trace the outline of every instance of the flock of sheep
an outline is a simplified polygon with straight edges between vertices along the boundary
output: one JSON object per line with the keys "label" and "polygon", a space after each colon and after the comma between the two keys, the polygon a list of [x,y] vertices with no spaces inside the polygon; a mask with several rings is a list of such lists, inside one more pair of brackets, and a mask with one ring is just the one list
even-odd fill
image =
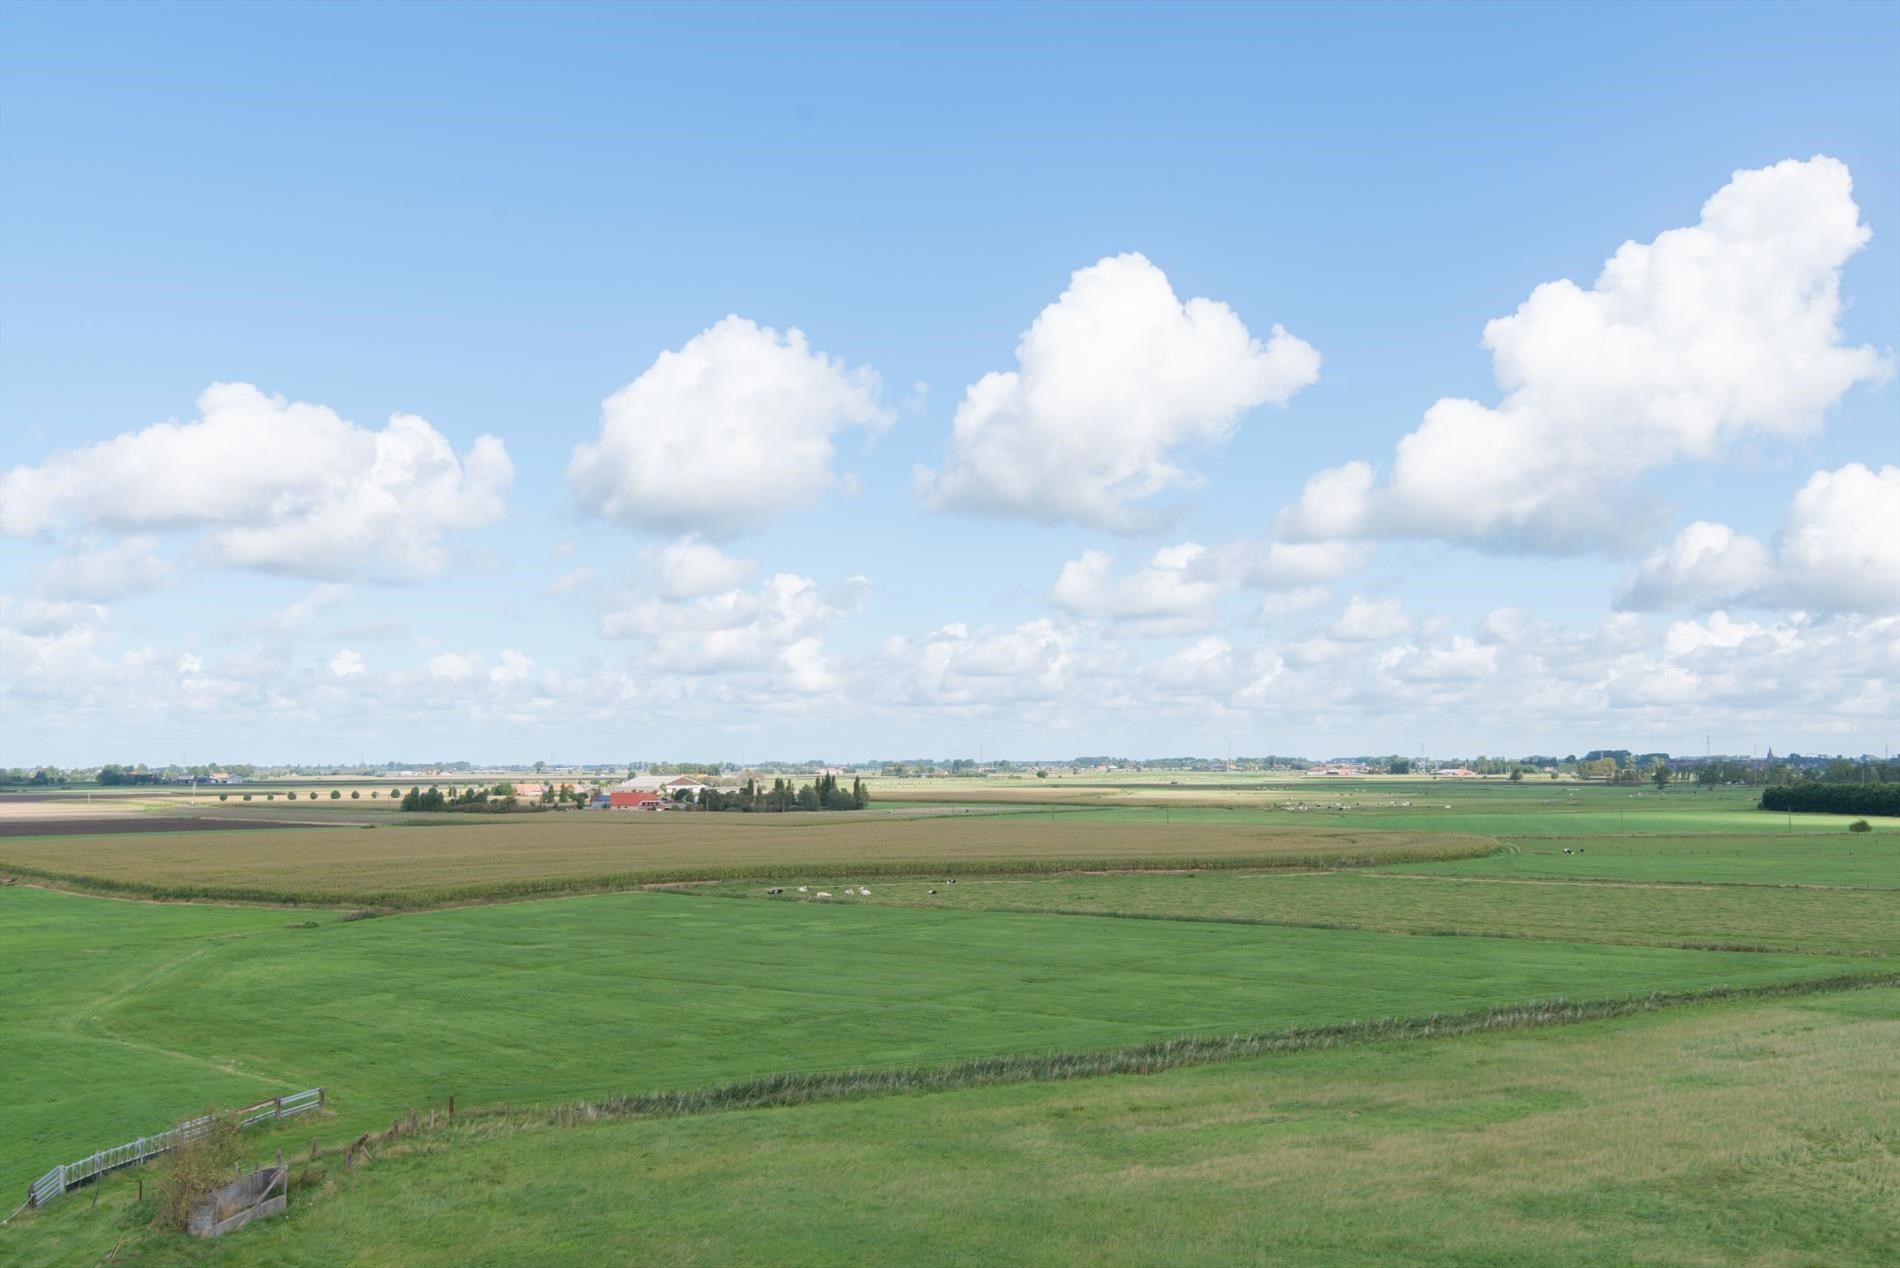
{"label": "flock of sheep", "polygon": [[[823,890],[812,891],[809,885],[800,885],[795,887],[797,894],[806,895],[815,900],[829,900],[835,897],[869,897],[873,894],[869,888],[861,885],[854,887],[848,885],[840,886],[838,894]],[[772,887],[765,891],[768,896],[783,896],[786,892],[785,887]],[[938,892],[937,888],[930,888],[927,893],[935,896]],[[951,885],[957,884],[953,878],[943,883]]]}

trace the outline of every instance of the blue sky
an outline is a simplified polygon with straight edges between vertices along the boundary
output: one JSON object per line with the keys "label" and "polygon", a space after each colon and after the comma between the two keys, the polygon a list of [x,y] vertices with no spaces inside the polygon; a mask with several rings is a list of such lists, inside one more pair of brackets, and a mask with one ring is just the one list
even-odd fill
{"label": "blue sky", "polygon": [[[1876,751],[1900,737],[1900,474],[1891,350],[1900,342],[1899,20],[1890,6],[1155,7],[11,6],[0,14],[0,591],[0,761],[895,755],[900,753],[1575,751],[1598,746]],[[419,416],[451,460],[428,479],[370,472],[366,449],[396,414]],[[1690,236],[1660,243],[1631,291],[1591,289],[1617,248],[1700,225],[1705,202],[1732,187],[1713,258]],[[1585,298],[1520,316],[1503,358],[1529,372],[1508,402],[1484,331],[1562,278]],[[685,348],[703,354],[701,392],[659,372],[605,444],[601,402]],[[207,432],[198,398],[218,382],[258,389]],[[958,419],[969,386],[1019,369],[1018,392]],[[1451,419],[1399,456],[1436,401],[1470,398],[1484,413]],[[1048,335],[1019,367],[1018,340],[1049,309]],[[274,396],[331,411],[334,424],[270,406]],[[600,450],[584,480],[571,473],[577,445]],[[181,431],[101,448],[170,419]]]}

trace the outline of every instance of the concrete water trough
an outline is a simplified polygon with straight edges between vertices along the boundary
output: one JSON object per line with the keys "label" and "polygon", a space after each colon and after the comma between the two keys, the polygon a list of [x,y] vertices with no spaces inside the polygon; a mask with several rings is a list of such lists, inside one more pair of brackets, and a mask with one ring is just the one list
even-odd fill
{"label": "concrete water trough", "polygon": [[287,1207],[288,1167],[278,1165],[261,1168],[221,1188],[192,1206],[186,1230],[194,1237],[217,1237],[255,1220],[282,1213]]}

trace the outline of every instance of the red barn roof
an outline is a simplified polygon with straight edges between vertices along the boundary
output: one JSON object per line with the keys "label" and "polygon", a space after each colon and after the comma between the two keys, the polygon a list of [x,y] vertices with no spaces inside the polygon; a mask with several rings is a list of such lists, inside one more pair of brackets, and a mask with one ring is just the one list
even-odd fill
{"label": "red barn roof", "polygon": [[640,808],[659,804],[661,799],[657,794],[650,792],[612,792],[608,794],[610,808],[618,809],[629,808]]}

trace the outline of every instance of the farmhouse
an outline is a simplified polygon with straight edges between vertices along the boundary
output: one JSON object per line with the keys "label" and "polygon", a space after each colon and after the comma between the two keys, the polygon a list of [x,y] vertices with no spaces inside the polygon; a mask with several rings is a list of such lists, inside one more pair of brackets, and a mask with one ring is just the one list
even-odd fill
{"label": "farmhouse", "polygon": [[630,778],[614,786],[613,792],[631,792],[652,793],[668,799],[675,799],[680,792],[687,792],[695,801],[710,786],[690,776],[639,776]]}
{"label": "farmhouse", "polygon": [[617,789],[594,797],[590,803],[590,809],[633,810],[658,810],[663,807],[664,801],[656,791],[621,791]]}

